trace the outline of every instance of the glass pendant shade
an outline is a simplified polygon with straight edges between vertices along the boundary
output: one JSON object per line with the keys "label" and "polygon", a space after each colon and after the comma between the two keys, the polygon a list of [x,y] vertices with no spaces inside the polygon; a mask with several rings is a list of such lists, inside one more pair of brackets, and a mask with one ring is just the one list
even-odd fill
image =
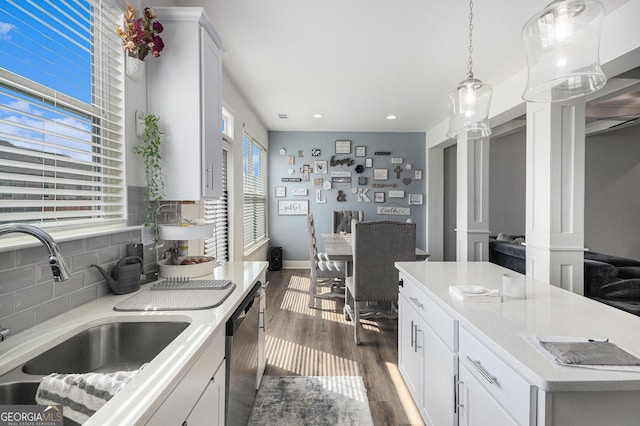
{"label": "glass pendant shade", "polygon": [[455,138],[466,135],[467,139],[476,139],[486,137],[491,134],[491,130],[488,119],[490,104],[493,92],[491,86],[473,77],[469,77],[461,83],[449,93],[449,106],[450,126],[446,137]]}
{"label": "glass pendant shade", "polygon": [[582,96],[602,88],[606,83],[607,79],[600,66],[599,57],[600,34],[604,17],[604,7],[600,2],[593,0],[556,0],[548,5],[545,9],[531,18],[525,25],[522,31],[528,66],[528,81],[522,99],[532,102],[558,102]]}

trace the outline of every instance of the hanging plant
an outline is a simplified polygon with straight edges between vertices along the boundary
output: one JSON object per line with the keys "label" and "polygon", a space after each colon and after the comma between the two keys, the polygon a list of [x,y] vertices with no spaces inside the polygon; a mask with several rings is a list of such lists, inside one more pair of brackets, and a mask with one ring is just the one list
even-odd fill
{"label": "hanging plant", "polygon": [[143,157],[144,163],[147,187],[147,198],[146,219],[145,226],[149,226],[152,221],[156,222],[155,206],[161,202],[164,198],[164,185],[161,160],[161,133],[158,126],[159,117],[148,113],[145,117],[145,125],[144,144],[134,147],[134,152]]}

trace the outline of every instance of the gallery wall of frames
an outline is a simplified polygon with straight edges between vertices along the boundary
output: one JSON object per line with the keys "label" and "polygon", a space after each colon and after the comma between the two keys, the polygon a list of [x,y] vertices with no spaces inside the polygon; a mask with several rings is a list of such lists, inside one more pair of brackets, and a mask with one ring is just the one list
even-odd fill
{"label": "gallery wall of frames", "polygon": [[285,260],[309,260],[306,235],[306,215],[313,212],[317,233],[332,233],[332,211],[337,210],[363,210],[365,221],[374,220],[414,221],[417,226],[417,245],[423,249],[425,245],[426,174],[425,133],[346,132],[269,132],[268,174],[269,196],[269,231],[272,247],[282,247]]}

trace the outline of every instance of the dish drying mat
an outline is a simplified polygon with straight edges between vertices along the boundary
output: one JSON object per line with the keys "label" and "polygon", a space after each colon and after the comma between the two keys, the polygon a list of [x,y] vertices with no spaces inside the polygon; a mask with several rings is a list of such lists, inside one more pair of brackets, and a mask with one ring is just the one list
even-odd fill
{"label": "dish drying mat", "polygon": [[126,299],[114,306],[114,311],[162,311],[185,310],[200,310],[213,308],[221,304],[232,293],[236,285],[232,283],[231,285],[223,289],[191,289],[187,291],[181,290],[170,290],[154,291],[146,289]]}
{"label": "dish drying mat", "polygon": [[228,287],[233,283],[229,280],[192,280],[188,278],[170,278],[155,284],[149,290],[203,290],[208,289],[215,290],[224,289]]}

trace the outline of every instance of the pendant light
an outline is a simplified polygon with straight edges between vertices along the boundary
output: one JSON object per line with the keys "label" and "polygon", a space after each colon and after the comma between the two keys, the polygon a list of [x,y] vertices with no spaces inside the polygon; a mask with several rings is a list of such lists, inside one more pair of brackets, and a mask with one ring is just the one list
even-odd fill
{"label": "pendant light", "polygon": [[599,57],[600,34],[605,13],[603,4],[595,0],[555,0],[543,10],[531,18],[524,26],[522,32],[528,64],[528,81],[522,99],[532,102],[558,102],[589,94],[603,87],[606,83],[607,79],[600,66]]}
{"label": "pendant light", "polygon": [[449,104],[450,126],[446,137],[455,138],[466,134],[467,139],[474,139],[486,137],[491,134],[488,117],[490,104],[493,91],[491,86],[475,78],[472,69],[473,64],[472,57],[473,46],[472,41],[473,19],[473,1],[469,1],[469,46],[468,69],[467,78],[458,84],[458,86],[449,93]]}

